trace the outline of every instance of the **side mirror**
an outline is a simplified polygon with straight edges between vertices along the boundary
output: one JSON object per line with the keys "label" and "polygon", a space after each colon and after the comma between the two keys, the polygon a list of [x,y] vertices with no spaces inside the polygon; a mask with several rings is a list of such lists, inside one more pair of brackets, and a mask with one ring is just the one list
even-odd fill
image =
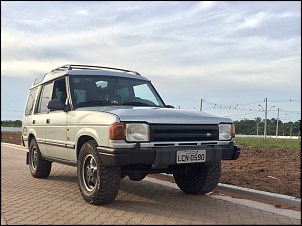
{"label": "side mirror", "polygon": [[55,100],[50,100],[47,105],[47,108],[51,110],[64,110],[65,105],[59,100],[53,99]]}
{"label": "side mirror", "polygon": [[167,108],[176,108],[174,106],[170,105],[166,105]]}

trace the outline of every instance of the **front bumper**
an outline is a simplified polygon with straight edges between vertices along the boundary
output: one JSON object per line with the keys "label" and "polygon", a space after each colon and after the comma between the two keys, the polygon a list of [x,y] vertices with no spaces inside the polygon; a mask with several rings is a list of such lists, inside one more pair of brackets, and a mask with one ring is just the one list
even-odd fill
{"label": "front bumper", "polygon": [[124,166],[134,164],[139,164],[152,165],[152,169],[162,169],[166,168],[171,165],[176,165],[176,157],[177,151],[186,150],[206,150],[206,159],[205,164],[210,164],[224,160],[235,160],[239,157],[241,148],[238,146],[183,146],[163,147],[141,148],[138,142],[134,148],[128,149],[117,149],[101,147],[97,147],[101,160],[104,165],[111,166]]}

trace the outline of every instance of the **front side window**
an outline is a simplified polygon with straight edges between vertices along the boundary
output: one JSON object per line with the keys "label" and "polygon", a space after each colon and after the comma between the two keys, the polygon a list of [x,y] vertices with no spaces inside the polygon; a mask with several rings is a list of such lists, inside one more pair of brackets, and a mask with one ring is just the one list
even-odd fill
{"label": "front side window", "polygon": [[126,78],[122,77],[98,76],[89,76],[74,76],[70,77],[70,84],[72,99],[75,107],[96,106],[122,105],[137,106],[165,107],[163,102],[149,81],[137,79]]}
{"label": "front side window", "polygon": [[42,88],[41,94],[39,99],[38,110],[37,108],[37,113],[45,113],[49,111],[48,107],[47,109],[47,105],[49,101],[50,100],[51,100],[52,89],[53,87],[53,83],[51,83],[44,85]]}
{"label": "front side window", "polygon": [[62,79],[59,79],[55,81],[54,82],[54,90],[52,96],[52,100],[59,100],[63,103],[61,104],[65,104],[67,96],[66,85],[65,78],[60,78]]}

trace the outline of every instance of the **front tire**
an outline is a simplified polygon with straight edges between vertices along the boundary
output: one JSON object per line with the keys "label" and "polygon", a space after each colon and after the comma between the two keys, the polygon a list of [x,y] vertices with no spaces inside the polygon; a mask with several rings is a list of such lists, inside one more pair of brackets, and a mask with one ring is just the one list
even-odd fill
{"label": "front tire", "polygon": [[190,170],[188,171],[190,172],[178,174],[180,173],[174,174],[173,173],[174,179],[178,187],[184,192],[188,194],[199,195],[203,195],[207,193],[212,191],[218,184],[221,176],[221,162],[218,163],[213,165],[206,166],[205,164],[194,164],[190,165]]}
{"label": "front tire", "polygon": [[39,148],[37,143],[35,139],[33,138],[30,143],[29,150],[29,166],[31,174],[34,178],[47,178],[51,172],[52,162],[42,159],[42,156]]}
{"label": "front tire", "polygon": [[96,205],[104,204],[112,202],[117,196],[120,185],[121,176],[121,172],[119,167],[109,166],[104,166],[102,163],[96,148],[97,144],[94,140],[90,140],[85,143],[81,148],[78,159],[77,169],[78,183],[80,190],[81,194],[85,201],[91,204]]}

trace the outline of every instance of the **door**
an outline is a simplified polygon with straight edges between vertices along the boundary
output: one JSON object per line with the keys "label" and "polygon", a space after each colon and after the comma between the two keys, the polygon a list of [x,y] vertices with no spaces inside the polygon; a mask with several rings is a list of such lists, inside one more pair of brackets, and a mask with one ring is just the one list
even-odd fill
{"label": "door", "polygon": [[39,141],[39,146],[41,149],[41,146],[46,149],[47,156],[58,159],[63,160],[69,160],[68,154],[66,146],[66,117],[67,113],[62,110],[50,110],[46,107],[50,99],[57,99],[63,102],[66,100],[66,95],[65,78],[61,78],[53,82],[48,83],[43,86],[38,105],[37,112],[35,116],[36,124],[37,138]]}

